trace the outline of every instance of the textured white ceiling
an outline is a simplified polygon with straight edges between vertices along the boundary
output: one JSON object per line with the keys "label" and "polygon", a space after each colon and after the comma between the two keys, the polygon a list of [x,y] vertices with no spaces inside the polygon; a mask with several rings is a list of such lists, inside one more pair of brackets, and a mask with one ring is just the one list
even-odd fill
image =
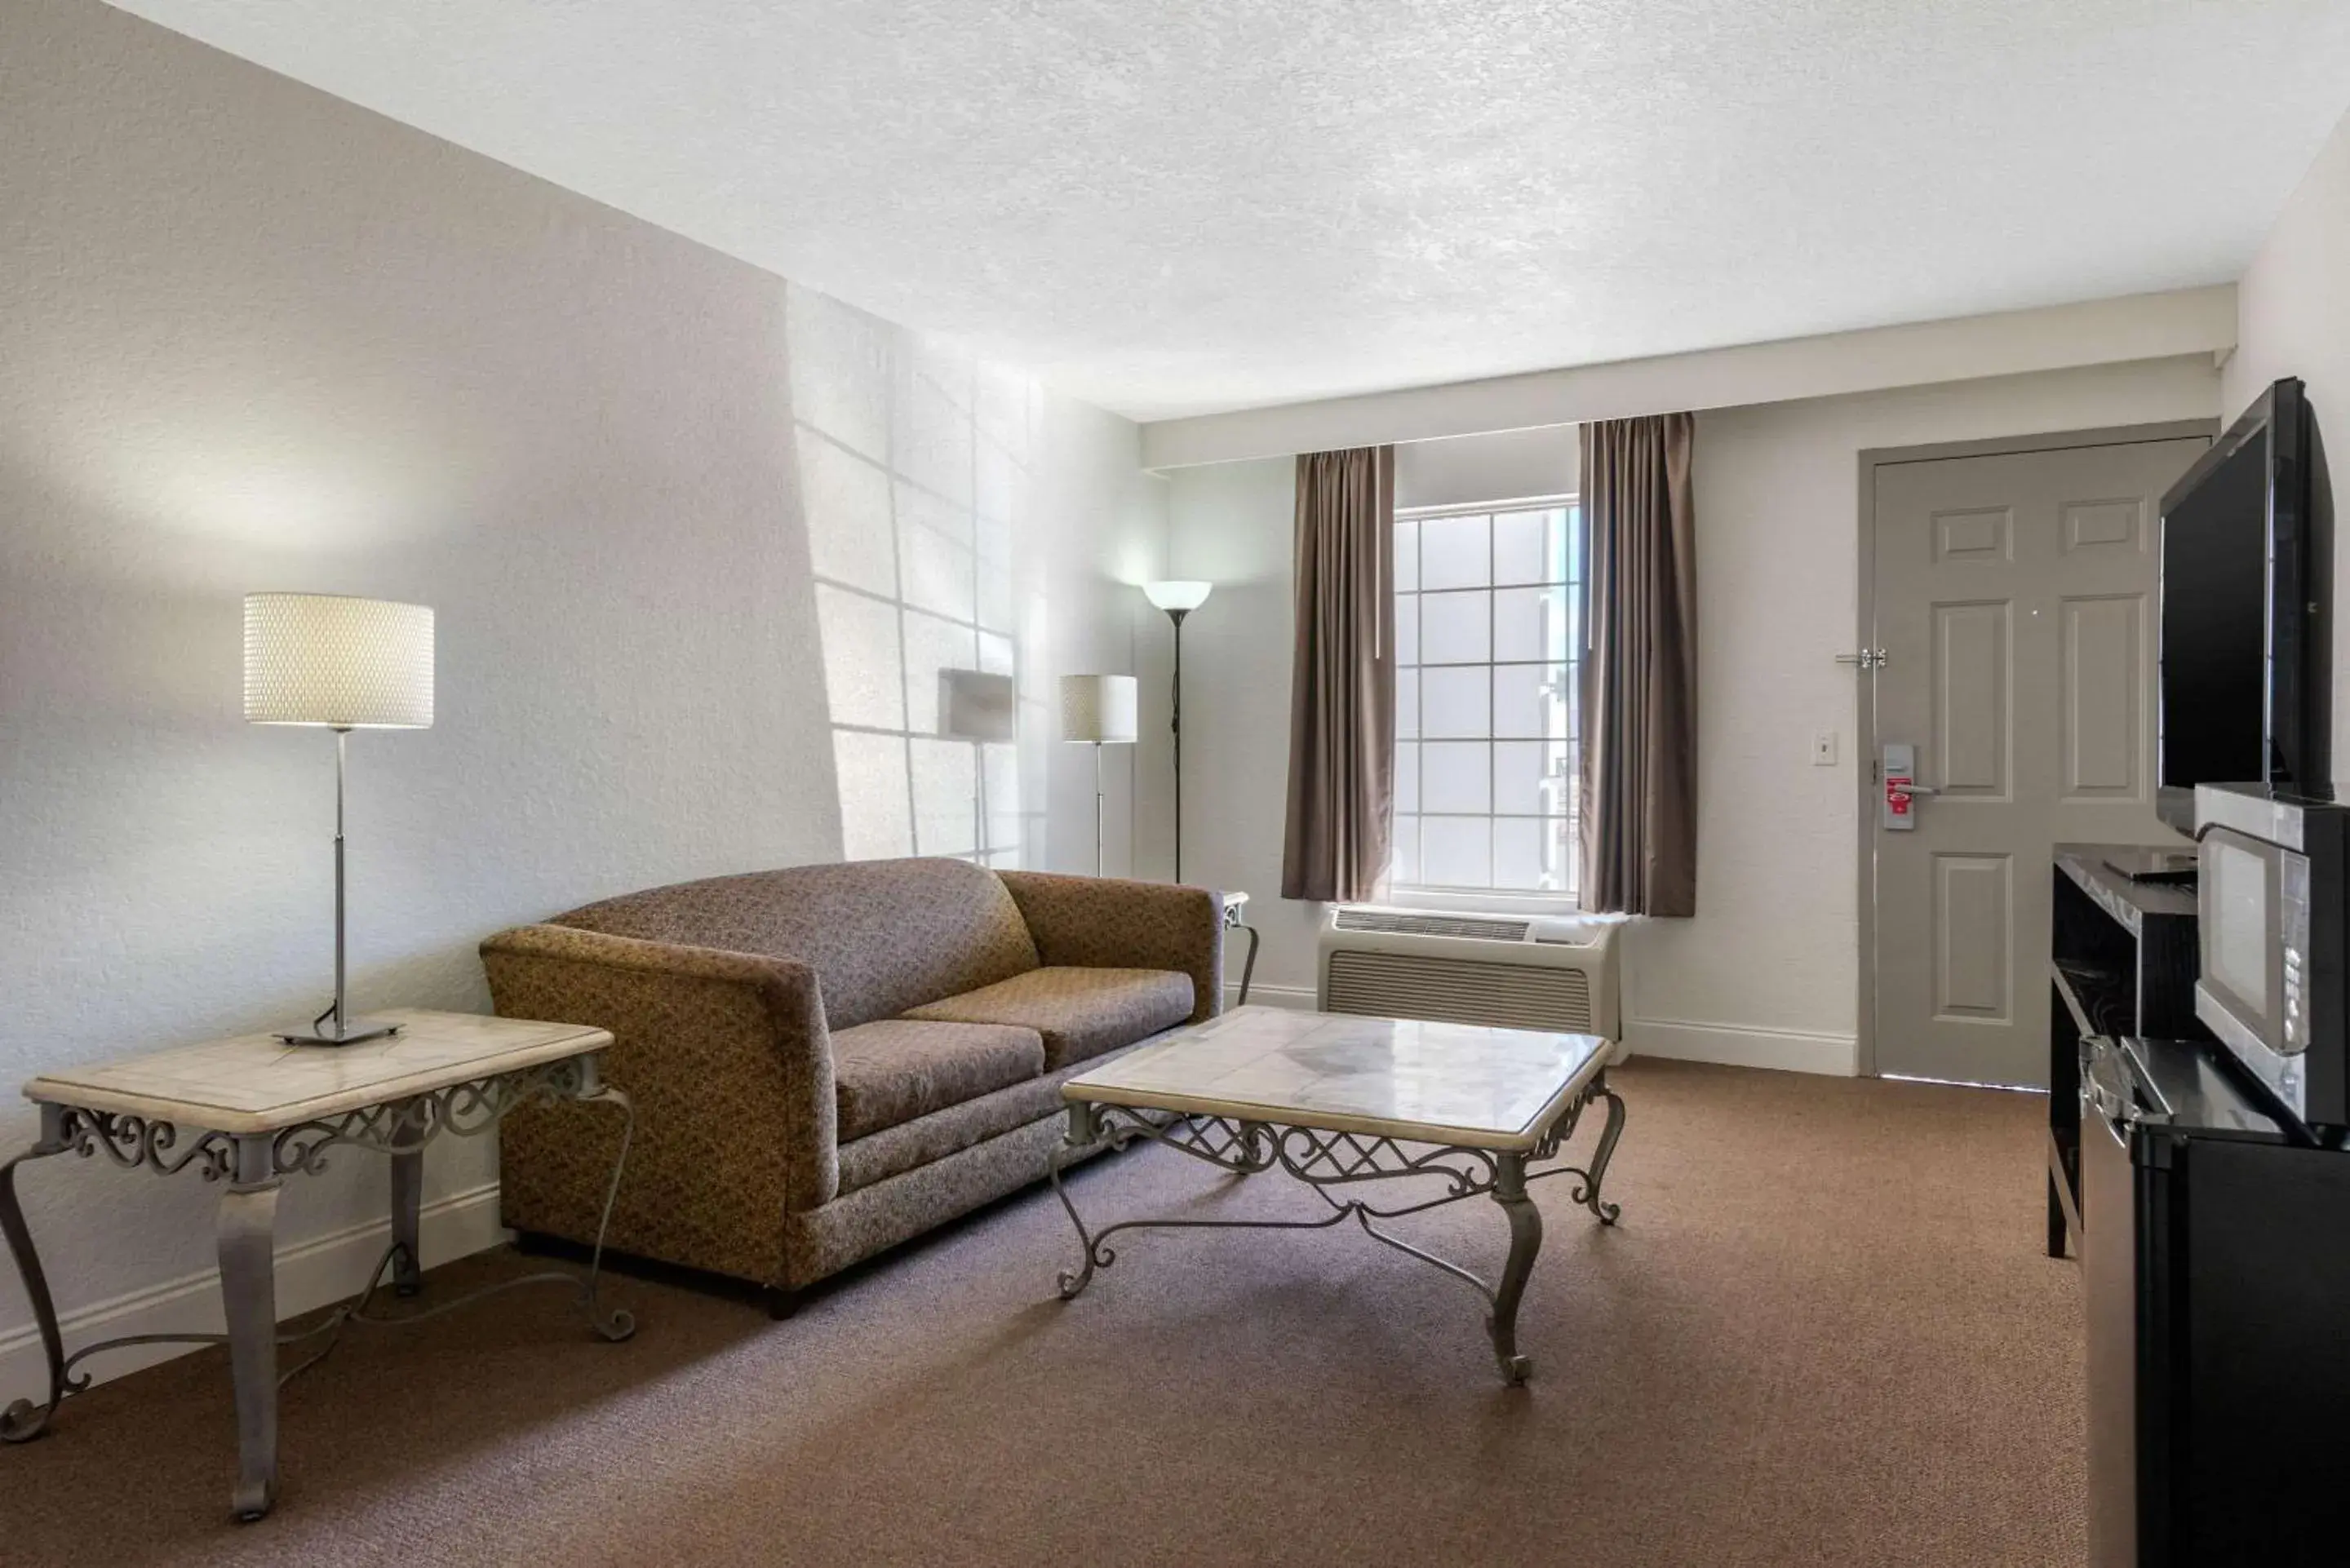
{"label": "textured white ceiling", "polygon": [[908,324],[956,335],[1074,393],[1139,418],[1170,416],[2232,279],[2350,99],[2350,2],[2324,0],[130,0],[125,8]]}

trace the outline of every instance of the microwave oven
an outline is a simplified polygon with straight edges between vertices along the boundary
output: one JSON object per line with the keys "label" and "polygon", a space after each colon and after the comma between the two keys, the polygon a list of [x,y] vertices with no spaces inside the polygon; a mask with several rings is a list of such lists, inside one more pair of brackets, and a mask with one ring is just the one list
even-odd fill
{"label": "microwave oven", "polygon": [[2350,809],[2333,792],[2256,784],[2198,784],[2195,793],[2198,841],[2199,967],[2195,995],[2197,1015],[2238,1061],[2302,1124],[2312,1128],[2350,1128],[2350,975],[2345,972],[2345,943],[2350,938]]}

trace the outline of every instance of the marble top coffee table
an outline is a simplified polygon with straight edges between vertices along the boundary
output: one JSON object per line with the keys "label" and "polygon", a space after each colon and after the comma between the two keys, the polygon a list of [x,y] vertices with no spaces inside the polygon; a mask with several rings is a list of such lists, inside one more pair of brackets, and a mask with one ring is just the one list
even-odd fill
{"label": "marble top coffee table", "polygon": [[[1623,1127],[1624,1105],[1604,1076],[1615,1047],[1596,1036],[1318,1013],[1246,1005],[1117,1058],[1065,1083],[1068,1123],[1049,1174],[1082,1243],[1082,1267],[1060,1276],[1060,1295],[1072,1299],[1115,1260],[1107,1240],[1119,1231],[1142,1229],[1325,1229],[1353,1218],[1369,1236],[1471,1283],[1489,1301],[1488,1334],[1505,1380],[1523,1383],[1531,1363],[1515,1350],[1515,1314],[1541,1243],[1542,1220],[1525,1189],[1530,1181],[1566,1174],[1579,1178],[1572,1199],[1611,1226],[1619,1208],[1601,1199],[1601,1184]],[[1331,1211],[1320,1219],[1294,1220],[1127,1220],[1091,1232],[1060,1179],[1063,1168],[1079,1155],[1150,1138],[1232,1174],[1249,1175],[1279,1167],[1321,1197]],[[1398,1238],[1372,1223],[1490,1195],[1507,1216],[1512,1246],[1498,1284]],[[1587,1105],[1604,1098],[1607,1116],[1587,1168],[1555,1162]],[[1380,1202],[1335,1194],[1356,1184],[1368,1184]]]}

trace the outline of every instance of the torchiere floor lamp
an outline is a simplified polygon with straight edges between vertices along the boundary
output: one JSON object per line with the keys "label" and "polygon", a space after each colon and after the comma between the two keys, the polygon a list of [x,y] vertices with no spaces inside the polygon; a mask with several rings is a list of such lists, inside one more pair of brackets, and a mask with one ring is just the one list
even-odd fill
{"label": "torchiere floor lamp", "polygon": [[1207,600],[1213,587],[1210,582],[1192,580],[1170,580],[1147,583],[1143,591],[1153,605],[1167,613],[1174,627],[1174,662],[1171,727],[1173,737],[1175,783],[1174,802],[1174,881],[1181,882],[1181,831],[1182,826],[1180,725],[1181,677],[1181,631],[1185,618]]}

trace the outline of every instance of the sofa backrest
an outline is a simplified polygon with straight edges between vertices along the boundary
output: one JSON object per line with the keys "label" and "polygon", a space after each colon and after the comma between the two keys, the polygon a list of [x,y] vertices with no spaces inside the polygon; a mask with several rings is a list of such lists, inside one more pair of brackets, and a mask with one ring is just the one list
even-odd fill
{"label": "sofa backrest", "polygon": [[557,916],[550,923],[631,938],[799,960],[817,972],[828,1027],[838,1029],[899,1014],[908,1009],[1038,968],[1038,951],[1014,901],[995,873],[967,862],[933,857],[807,866],[693,881],[620,896]]}

